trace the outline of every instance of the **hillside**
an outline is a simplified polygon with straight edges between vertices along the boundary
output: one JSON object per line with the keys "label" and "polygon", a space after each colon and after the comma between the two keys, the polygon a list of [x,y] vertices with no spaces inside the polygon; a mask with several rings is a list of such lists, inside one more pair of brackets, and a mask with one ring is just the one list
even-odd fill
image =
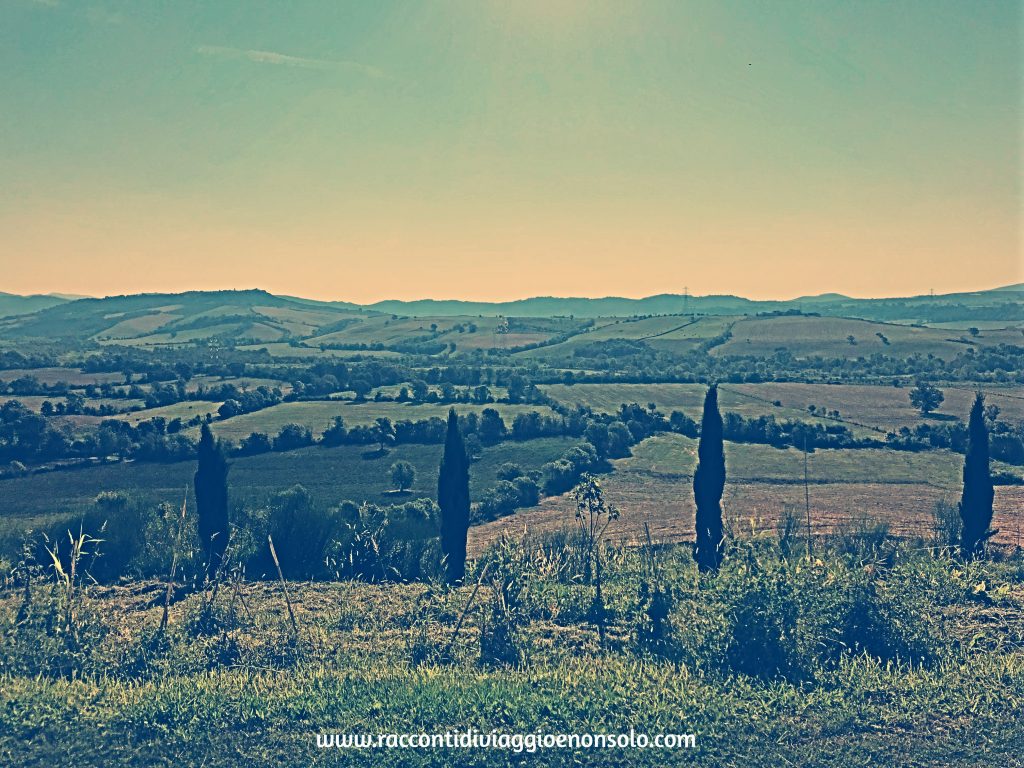
{"label": "hillside", "polygon": [[[263,290],[211,291],[144,294],[70,300],[54,296],[19,297],[0,293],[0,338],[12,341],[41,339],[156,348],[225,342],[252,349],[265,349],[275,356],[313,356],[340,351],[463,353],[486,349],[521,350],[524,356],[550,360],[572,358],[582,346],[614,339],[632,340],[665,352],[684,354],[709,343],[720,354],[770,355],[783,346],[797,356],[815,354],[853,358],[876,352],[888,354],[931,354],[948,359],[967,347],[1019,342],[1019,327],[1024,325],[1024,290],[1011,286],[991,291],[897,299],[852,299],[835,293],[786,301],[755,301],[733,296],[684,296],[668,294],[641,299],[541,297],[502,303],[427,300],[379,302],[368,306],[273,295]],[[724,345],[714,339],[727,332],[733,335]]]}
{"label": "hillside", "polygon": [[199,291],[176,294],[144,294],[83,299],[60,303],[30,314],[0,320],[0,336],[10,338],[72,338],[83,341],[150,346],[177,344],[219,337],[235,340],[274,341],[313,334],[331,325],[360,315],[350,310],[275,296],[262,290],[240,290],[236,291]]}
{"label": "hillside", "polygon": [[51,307],[63,304],[69,301],[69,298],[53,294],[24,296],[0,292],[0,318],[28,314]]}
{"label": "hillside", "polygon": [[941,322],[992,319],[1024,322],[1024,283],[980,292],[879,299],[857,299],[834,293],[784,300],[756,301],[731,295],[687,296],[680,294],[664,294],[638,299],[616,297],[594,298],[574,298],[538,297],[506,302],[475,302],[452,300],[381,301],[367,307],[378,311],[414,316],[464,314],[502,315],[527,317],[573,316],[578,318],[625,317],[636,315],[689,313],[719,315],[751,314],[797,310],[833,316],[845,316],[876,320],[920,322]]}

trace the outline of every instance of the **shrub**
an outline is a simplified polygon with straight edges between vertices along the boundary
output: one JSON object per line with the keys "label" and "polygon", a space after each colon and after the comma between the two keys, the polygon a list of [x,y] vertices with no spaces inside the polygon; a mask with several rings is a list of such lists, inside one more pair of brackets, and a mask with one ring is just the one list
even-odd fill
{"label": "shrub", "polygon": [[918,557],[899,563],[890,569],[858,565],[857,557],[831,553],[813,561],[784,557],[775,543],[762,540],[736,544],[731,559],[725,562],[717,579],[702,586],[700,593],[681,599],[672,612],[672,632],[667,642],[675,659],[707,670],[769,679],[780,678],[793,682],[812,681],[850,654],[867,654],[879,660],[930,665],[941,658],[950,644],[940,606],[960,598],[965,591],[952,583],[942,561]]}
{"label": "shrub", "polygon": [[250,560],[250,575],[272,574],[275,570],[270,556],[267,535],[272,536],[283,574],[288,578],[298,579],[322,576],[326,573],[325,551],[330,541],[342,535],[345,521],[337,510],[324,510],[316,508],[308,491],[299,484],[273,496],[265,509],[247,515],[247,524],[251,526],[256,549]]}
{"label": "shrub", "polygon": [[289,424],[282,427],[278,434],[273,441],[273,451],[287,451],[307,446],[312,444],[313,440],[311,432],[308,428],[297,424]]}
{"label": "shrub", "polygon": [[252,455],[269,452],[273,449],[273,445],[270,439],[266,434],[255,431],[241,441],[238,451],[240,455]]}
{"label": "shrub", "polygon": [[399,491],[404,491],[413,485],[416,475],[415,467],[409,461],[397,461],[390,466],[390,476],[392,481]]}
{"label": "shrub", "polygon": [[506,462],[500,465],[496,473],[498,479],[502,480],[511,481],[523,475],[523,470],[516,464],[510,462]]}

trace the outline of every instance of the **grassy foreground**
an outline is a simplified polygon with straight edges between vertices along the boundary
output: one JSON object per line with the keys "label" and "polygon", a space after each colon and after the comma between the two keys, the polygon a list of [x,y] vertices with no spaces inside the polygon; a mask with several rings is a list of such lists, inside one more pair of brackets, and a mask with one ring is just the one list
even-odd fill
{"label": "grassy foreground", "polygon": [[[1024,733],[1024,564],[1019,555],[969,566],[863,532],[844,536],[810,558],[789,538],[738,543],[717,579],[699,579],[684,548],[606,551],[606,647],[599,645],[591,604],[593,593],[571,542],[495,546],[475,564],[488,573],[472,604],[472,585],[453,590],[426,584],[288,583],[299,633],[292,631],[280,583],[223,584],[216,594],[190,594],[172,605],[168,632],[159,633],[164,587],[155,583],[83,587],[67,603],[64,590],[37,583],[27,604],[23,589],[10,586],[0,596],[0,764],[16,766],[89,765],[622,765],[1019,766]],[[515,733],[619,732],[696,734],[696,748],[675,750],[541,750],[529,756],[504,750],[317,749],[316,733],[439,732],[471,728]],[[662,627],[648,597],[652,588],[669,596],[670,608]],[[62,620],[71,605],[74,631],[64,632]]]}

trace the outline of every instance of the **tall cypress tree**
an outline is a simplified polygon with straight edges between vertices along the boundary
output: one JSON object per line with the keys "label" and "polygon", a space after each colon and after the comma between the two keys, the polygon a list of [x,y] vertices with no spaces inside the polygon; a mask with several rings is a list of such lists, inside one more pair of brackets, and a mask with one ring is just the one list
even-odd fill
{"label": "tall cypress tree", "polygon": [[979,392],[975,399],[970,413],[968,429],[968,442],[963,471],[963,488],[960,506],[960,515],[962,522],[961,551],[963,558],[970,559],[981,553],[984,543],[988,536],[993,514],[994,489],[989,467],[989,439],[984,417],[984,396]]}
{"label": "tall cypress tree", "polygon": [[227,477],[229,466],[220,443],[214,438],[208,425],[203,423],[198,450],[198,465],[194,480],[198,520],[197,528],[207,565],[207,578],[212,580],[220,566],[227,547],[229,534],[228,499]]}
{"label": "tall cypress tree", "polygon": [[720,564],[723,533],[721,502],[725,481],[725,462],[723,440],[723,425],[718,406],[717,385],[712,385],[707,392],[704,403],[698,451],[698,464],[694,476],[693,487],[696,506],[696,540],[693,555],[700,570],[706,572],[717,572]]}
{"label": "tall cypress tree", "polygon": [[444,559],[446,580],[450,584],[460,583],[465,575],[466,548],[470,508],[469,483],[469,462],[455,410],[451,409],[449,413],[446,440],[438,478],[438,504],[440,508],[440,541],[442,555]]}

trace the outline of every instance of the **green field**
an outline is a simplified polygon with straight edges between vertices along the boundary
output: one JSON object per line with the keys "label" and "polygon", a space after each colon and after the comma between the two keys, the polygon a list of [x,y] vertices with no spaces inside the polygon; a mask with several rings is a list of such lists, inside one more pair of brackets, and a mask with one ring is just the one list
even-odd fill
{"label": "green field", "polygon": [[[784,349],[797,357],[813,356],[855,358],[879,354],[895,356],[930,355],[949,360],[972,346],[981,348],[1002,343],[1021,344],[1021,337],[1018,329],[987,332],[976,338],[958,331],[835,317],[777,316],[743,318],[733,326],[731,340],[711,350],[714,355],[744,355],[769,356],[779,349]],[[854,336],[855,344],[849,343],[848,336]],[[888,345],[879,337],[879,333],[886,337]]]}
{"label": "green field", "polygon": [[[50,590],[38,582],[26,611],[20,589],[0,590],[0,626],[5,632],[0,661],[6,671],[0,691],[0,754],[10,766],[91,765],[275,765],[297,768],[314,765],[509,768],[516,766],[742,766],[748,768],[870,766],[1000,768],[1019,765],[1024,687],[1022,602],[1024,598],[1020,557],[966,566],[916,551],[896,550],[895,563],[866,567],[833,551],[819,550],[811,563],[797,553],[784,560],[764,543],[728,558],[717,582],[699,581],[687,547],[660,550],[657,577],[674,595],[667,623],[671,645],[655,654],[633,640],[646,624],[637,596],[649,571],[638,552],[609,551],[603,592],[609,609],[608,640],[602,647],[588,611],[593,591],[575,568],[551,570],[541,560],[496,558],[518,587],[515,617],[506,644],[521,660],[505,664],[492,652],[496,582],[444,590],[434,585],[290,582],[287,588],[298,632],[292,631],[277,582],[251,583],[213,593],[188,596],[170,607],[168,633],[159,636],[162,585],[151,581],[111,587],[84,586],[76,596],[77,622],[88,641],[77,654],[67,651],[43,630]],[[317,734],[464,733],[471,728],[486,734],[694,734],[694,745],[677,750],[624,748],[580,749],[317,749]],[[834,641],[846,637],[845,616],[867,605],[885,637],[859,629],[869,650],[853,653]],[[978,583],[987,588],[988,606],[971,598]],[[800,664],[776,674],[766,664]],[[53,674],[59,662],[77,673]],[[746,658],[727,651],[741,642]]]}
{"label": "green field", "polygon": [[250,377],[239,377],[198,375],[190,378],[186,385],[186,391],[195,392],[201,387],[210,388],[225,385],[232,385],[243,391],[255,389],[260,386],[265,386],[271,389],[276,388],[280,389],[286,395],[291,389],[291,384],[277,379]]}
{"label": "green field", "polygon": [[[390,344],[433,336],[435,332],[445,334],[456,325],[475,322],[475,318],[463,317],[440,317],[394,318],[390,315],[381,315],[350,324],[340,330],[323,335],[309,338],[305,342],[313,347],[322,344]],[[437,326],[435,330],[431,330],[431,325]]]}
{"label": "green field", "polygon": [[[814,405],[818,410],[839,411],[841,420],[858,437],[883,437],[886,432],[925,423],[937,424],[950,419],[965,421],[976,390],[968,385],[939,385],[946,399],[931,417],[922,417],[909,401],[910,386],[899,387],[851,384],[784,383],[720,384],[719,404],[722,410],[735,412],[746,417],[773,415],[779,420],[794,419],[819,423],[837,423],[811,414],[807,406]],[[679,410],[699,420],[706,388],[703,384],[585,384],[545,385],[542,389],[557,401],[566,405],[582,404],[603,412],[614,412],[624,403],[654,404],[664,413]],[[1000,407],[1000,418],[1012,422],[1024,420],[1024,387],[991,385],[984,388],[987,404]]]}
{"label": "green field", "polygon": [[284,342],[275,342],[245,345],[240,345],[238,349],[244,351],[264,351],[272,357],[277,358],[289,358],[312,359],[318,358],[347,359],[356,357],[395,358],[400,357],[400,353],[389,350],[336,350],[328,349],[322,350],[318,347],[293,346]]}
{"label": "green field", "polygon": [[736,319],[731,317],[704,317],[696,319],[682,315],[661,315],[642,319],[622,318],[598,318],[593,327],[558,344],[516,353],[516,357],[544,359],[557,359],[571,357],[580,348],[596,342],[617,339],[624,339],[644,341],[655,347],[678,353],[684,353],[692,350],[701,342],[721,334]]}
{"label": "green field", "polygon": [[358,403],[348,400],[306,401],[282,403],[273,407],[212,423],[212,428],[219,437],[239,441],[254,431],[274,435],[285,425],[293,423],[305,426],[318,434],[328,427],[336,416],[341,416],[347,426],[370,425],[379,417],[389,418],[393,421],[407,420],[418,421],[434,417],[446,418],[450,408],[454,407],[458,413],[479,413],[486,408],[496,408],[509,427],[516,414],[536,411],[549,416],[552,412],[547,406],[498,404],[483,405],[469,404],[420,404],[369,401]]}
{"label": "green field", "polygon": [[[923,483],[940,488],[955,489],[962,480],[963,456],[951,452],[939,450],[916,452],[869,449],[818,449],[807,454],[808,477],[811,483]],[[725,442],[725,449],[728,477],[736,482],[802,483],[804,476],[804,453],[794,448],[781,449],[766,445]],[[697,441],[678,434],[666,434],[649,438],[634,448],[632,457],[617,463],[617,473],[651,473],[664,476],[674,475],[691,480],[696,464]],[[1019,475],[1021,469],[993,461],[993,469]]]}
{"label": "green field", "polygon": [[124,383],[124,377],[123,373],[105,372],[85,372],[75,368],[53,367],[42,367],[44,368],[20,369],[6,369],[0,370],[0,381],[9,382],[22,377],[33,377],[43,384],[54,384],[58,382],[64,382],[73,386],[84,386],[88,384],[99,384],[107,382]]}
{"label": "green field", "polygon": [[[21,395],[0,395],[0,405],[14,399],[30,410],[40,412],[43,403],[48,401],[55,406],[66,401],[65,396]],[[100,407],[107,404],[118,411],[126,411],[133,407],[140,407],[144,406],[144,401],[138,399],[118,398],[104,398],[86,398],[85,405],[91,407]]]}
{"label": "green field", "polygon": [[[393,447],[382,457],[369,446],[313,447],[281,453],[275,452],[233,459],[230,475],[233,502],[256,502],[299,483],[308,489],[318,504],[329,505],[348,499],[386,504],[435,495],[442,446],[405,444]],[[191,495],[195,461],[164,464],[148,463],[120,463],[0,479],[0,524],[9,538],[13,531],[86,510],[101,491],[127,491],[153,503],[168,502],[179,504],[186,487]],[[486,448],[471,469],[471,493],[477,497],[495,484],[497,468],[509,461],[529,470],[553,460],[577,442],[571,438],[542,438],[523,442],[505,442]],[[391,464],[400,460],[408,461],[416,467],[416,480],[409,493],[396,494],[389,473]]]}
{"label": "green field", "polygon": [[[654,384],[583,384],[570,385],[545,385],[543,391],[563,405],[584,405],[601,412],[615,413],[622,404],[636,403],[645,406],[653,402],[658,410],[667,415],[676,410],[699,422],[707,385],[674,383]],[[761,385],[720,385],[719,404],[722,412],[735,412],[746,418],[754,418],[764,415],[772,415],[778,420],[801,420],[814,423],[828,424],[836,422],[810,414],[805,408],[788,406],[784,400],[781,407],[766,398],[749,396]],[[878,434],[873,430],[847,424],[855,436],[879,438]],[[829,403],[829,409],[839,406]]]}
{"label": "green field", "polygon": [[218,409],[222,403],[218,401],[188,400],[169,405],[135,411],[117,417],[125,420],[134,425],[146,420],[159,417],[169,421],[175,418],[181,418],[184,422],[196,416],[205,418],[209,413],[216,417]]}

